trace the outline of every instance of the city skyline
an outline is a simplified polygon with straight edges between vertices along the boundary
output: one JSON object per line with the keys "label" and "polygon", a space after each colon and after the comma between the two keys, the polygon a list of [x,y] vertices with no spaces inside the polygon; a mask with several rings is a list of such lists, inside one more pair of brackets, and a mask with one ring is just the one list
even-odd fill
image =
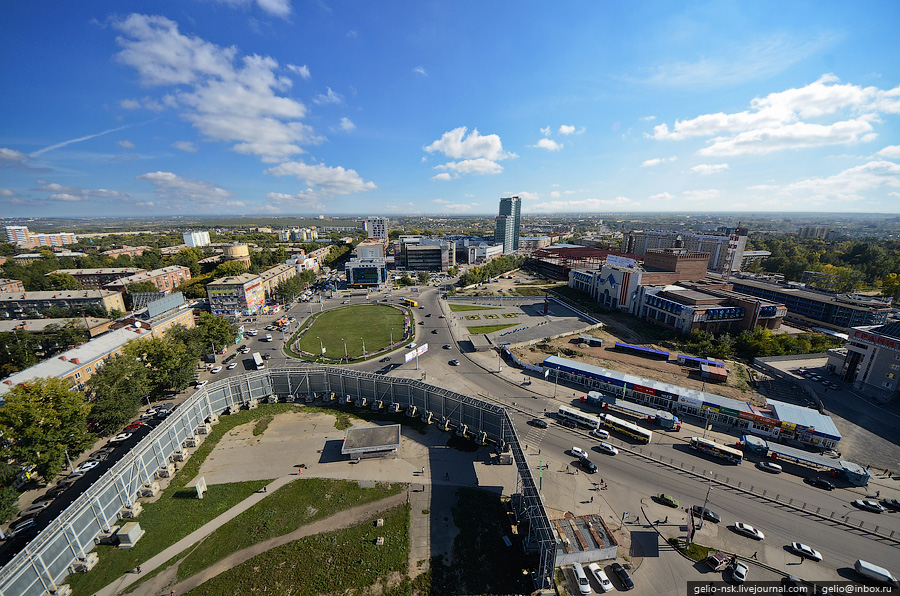
{"label": "city skyline", "polygon": [[539,3],[366,5],[282,0],[200,0],[183,2],[6,4],[2,9],[3,78],[7,91],[0,100],[6,123],[0,137],[0,211],[6,217],[226,215],[491,215],[502,197],[520,196],[522,214],[677,212],[900,212],[900,64],[896,62],[898,4],[732,3],[548,6]]}

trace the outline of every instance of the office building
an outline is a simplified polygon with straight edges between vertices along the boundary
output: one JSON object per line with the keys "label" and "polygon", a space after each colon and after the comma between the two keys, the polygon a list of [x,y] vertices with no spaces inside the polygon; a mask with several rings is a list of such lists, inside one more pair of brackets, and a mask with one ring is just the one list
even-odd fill
{"label": "office building", "polygon": [[445,271],[455,264],[455,243],[450,240],[425,238],[420,236],[401,236],[399,240],[399,250],[395,252],[395,265],[411,271]]}
{"label": "office building", "polygon": [[65,290],[0,293],[0,316],[12,319],[27,316],[39,316],[48,310],[55,308],[77,310],[92,307],[99,307],[109,311],[126,312],[121,292],[103,289],[101,290]]}
{"label": "office building", "polygon": [[633,231],[624,236],[624,252],[639,256],[645,255],[648,250],[674,248],[683,248],[693,252],[702,252],[710,254],[708,268],[713,271],[721,272],[730,271],[739,271],[743,260],[743,254],[747,241],[747,228],[739,228],[734,230],[734,235],[699,234],[667,231]]}
{"label": "office building", "polygon": [[470,264],[482,264],[503,255],[503,244],[490,244],[483,242],[476,245],[468,245],[468,258],[467,262]]}
{"label": "office building", "polygon": [[883,402],[897,401],[900,396],[900,323],[894,322],[886,325],[858,327],[849,330],[849,339],[843,348],[829,351],[827,367],[830,371],[839,375],[840,379],[850,383],[864,395],[873,397]]}
{"label": "office building", "polygon": [[158,288],[159,292],[168,293],[191,279],[191,273],[189,267],[174,265],[163,268],[137,274],[115,280],[104,285],[108,289],[120,291],[127,291],[127,286],[135,283],[146,282],[152,283]]}
{"label": "office building", "polygon": [[519,238],[520,230],[521,208],[521,201],[519,197],[500,198],[499,212],[498,216],[495,220],[495,228],[494,239],[495,243],[504,245],[504,254],[510,254],[516,252],[519,248],[520,242]]}
{"label": "office building", "polygon": [[345,266],[346,278],[348,287],[368,287],[377,286],[386,282],[387,276],[386,259],[378,258],[365,259],[355,258],[348,261]]}
{"label": "office building", "polygon": [[45,275],[66,274],[70,275],[78,281],[82,289],[98,289],[112,282],[142,273],[148,273],[142,268],[99,268],[77,269],[59,269]]}
{"label": "office building", "polygon": [[192,231],[190,232],[183,233],[183,242],[189,247],[199,247],[208,246],[210,243],[210,236],[208,231]]}
{"label": "office building", "polygon": [[382,258],[386,258],[386,239],[374,238],[361,242],[356,246],[355,253],[357,257],[361,259]]}
{"label": "office building", "polygon": [[366,220],[365,225],[365,230],[366,228],[368,238],[373,238],[388,239],[388,219],[381,217],[373,217]]}
{"label": "office building", "polygon": [[210,282],[207,286],[208,299],[212,313],[222,315],[254,314],[265,306],[265,294],[260,276],[249,274],[235,275]]}

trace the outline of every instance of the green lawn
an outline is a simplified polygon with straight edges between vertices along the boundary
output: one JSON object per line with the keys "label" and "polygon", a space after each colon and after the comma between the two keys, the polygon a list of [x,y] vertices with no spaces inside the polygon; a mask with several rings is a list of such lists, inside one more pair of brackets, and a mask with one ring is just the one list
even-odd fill
{"label": "green lawn", "polygon": [[405,313],[396,307],[380,304],[369,304],[334,309],[321,313],[298,340],[299,350],[319,356],[324,346],[326,356],[333,359],[341,359],[345,353],[352,360],[362,357],[364,342],[367,354],[378,352],[389,346],[392,338],[396,345],[404,342],[404,329]]}
{"label": "green lawn", "polygon": [[511,324],[483,325],[473,326],[466,327],[469,333],[484,334],[492,333],[497,331],[518,325],[518,323]]}
{"label": "green lawn", "polygon": [[196,476],[202,463],[224,434],[239,425],[256,420],[268,415],[293,410],[294,406],[290,404],[271,404],[229,416],[223,416],[207,438],[179,471],[157,501],[144,504],[143,513],[136,519],[146,533],[133,549],[120,549],[109,546],[97,546],[95,550],[100,555],[100,563],[87,574],[71,574],[66,581],[73,588],[74,596],[89,596],[149,559],[262,488],[268,481],[264,480],[212,485],[202,500],[197,499],[195,488],[185,488],[185,484]]}
{"label": "green lawn", "polygon": [[286,485],[218,529],[194,549],[180,565],[178,571],[179,582],[194,575],[230,554],[266,540],[287,534],[307,524],[330,516],[342,510],[378,500],[396,493],[404,488],[399,484],[378,484],[375,488],[367,489],[360,488],[358,482],[318,478],[297,479]]}
{"label": "green lawn", "polygon": [[[384,522],[383,527],[375,527],[374,518],[354,527],[304,538],[270,550],[222,573],[189,592],[187,596],[227,596],[257,594],[289,594],[293,596],[313,596],[321,594],[358,594],[369,593],[386,595],[399,593],[388,586],[389,577],[396,581],[406,575],[409,550],[409,505],[405,504],[378,515]],[[384,545],[376,547],[375,542],[378,537],[384,537]],[[374,592],[364,590],[373,586],[379,586]]]}
{"label": "green lawn", "polygon": [[497,308],[493,307],[477,306],[473,305],[463,304],[450,303],[449,305],[451,312],[457,312],[477,310],[497,310]]}

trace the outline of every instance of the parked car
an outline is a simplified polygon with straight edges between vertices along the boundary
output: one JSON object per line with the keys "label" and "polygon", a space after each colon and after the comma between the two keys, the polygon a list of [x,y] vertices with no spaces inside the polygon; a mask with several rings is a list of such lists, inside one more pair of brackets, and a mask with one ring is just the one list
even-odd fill
{"label": "parked car", "polygon": [[741,522],[736,522],[734,525],[734,530],[739,533],[757,540],[763,540],[765,537],[763,533],[759,530],[748,524]]}
{"label": "parked car", "polygon": [[691,510],[695,516],[701,516],[705,519],[712,522],[716,523],[720,523],[721,519],[720,515],[708,509],[698,505],[692,505]]}
{"label": "parked car", "polygon": [[610,568],[617,577],[621,583],[624,590],[630,590],[634,588],[634,584],[632,579],[622,565],[618,563],[613,563]]}
{"label": "parked car", "polygon": [[605,442],[601,442],[595,447],[599,451],[613,456],[618,454],[618,449],[612,445]]}
{"label": "parked car", "polygon": [[528,422],[533,426],[544,429],[548,428],[549,424],[546,420],[538,418],[533,418]]}
{"label": "parked car", "polygon": [[83,473],[88,471],[98,466],[101,462],[98,460],[88,460],[83,463],[77,467],[74,471]]}
{"label": "parked car", "polygon": [[781,473],[783,470],[782,466],[779,465],[766,460],[757,463],[757,467],[762,470],[768,472],[775,474]]}
{"label": "parked car", "polygon": [[900,499],[895,499],[882,499],[881,504],[885,507],[889,509],[896,510],[900,510]]}
{"label": "parked car", "polygon": [[222,366],[216,366],[210,371],[212,374],[216,374],[222,371]]}
{"label": "parked car", "polygon": [[813,477],[805,479],[807,483],[814,487],[819,488],[830,491],[835,489],[835,485],[828,481],[822,478],[818,477]]}
{"label": "parked car", "polygon": [[590,563],[587,567],[588,571],[595,579],[600,586],[602,592],[607,592],[613,589],[613,585],[604,571],[597,563]]}
{"label": "parked car", "polygon": [[790,549],[796,554],[802,557],[811,559],[818,562],[822,562],[822,556],[818,551],[807,545],[797,542],[792,542],[790,545]]}
{"label": "parked car", "polygon": [[730,558],[726,555],[719,552],[709,554],[705,560],[706,564],[714,571],[720,571],[726,568],[730,562]]}
{"label": "parked car", "polygon": [[229,364],[226,367],[227,370],[232,370],[236,368],[237,365],[238,364],[233,362]]}
{"label": "parked car", "polygon": [[51,500],[44,500],[35,503],[19,513],[19,517],[30,517],[42,511],[51,504]]}
{"label": "parked car", "polygon": [[132,436],[132,433],[124,432],[126,433],[121,433],[113,437],[114,438],[109,439],[108,443],[120,443],[128,439]]}
{"label": "parked car", "polygon": [[125,431],[131,431],[136,430],[144,426],[145,426],[146,423],[142,421],[135,421],[124,428]]}
{"label": "parked car", "polygon": [[450,350],[452,348],[451,344],[444,344],[442,347],[443,349]]}
{"label": "parked car", "polygon": [[744,563],[740,561],[736,561],[731,567],[731,572],[732,580],[738,583],[742,583],[746,580],[749,570],[748,566]]}
{"label": "parked car", "polygon": [[886,510],[882,505],[875,501],[871,500],[864,500],[858,499],[853,501],[853,505],[858,508],[864,510],[877,513],[882,513]]}
{"label": "parked car", "polygon": [[603,429],[598,428],[591,430],[589,434],[595,437],[605,440],[609,438],[609,432]]}
{"label": "parked car", "polygon": [[26,532],[31,529],[33,529],[36,524],[36,519],[32,517],[20,519],[9,525],[8,534],[11,536],[16,536]]}
{"label": "parked car", "polygon": [[195,388],[200,388],[204,386],[208,383],[208,380],[201,380],[203,381],[199,381],[195,382]]}
{"label": "parked car", "polygon": [[264,360],[268,360],[271,358],[271,354],[267,353],[266,354],[262,354],[264,355],[262,356]]}
{"label": "parked car", "polygon": [[678,508],[680,504],[679,501],[672,496],[664,493],[660,493],[656,498],[663,504],[673,508]]}
{"label": "parked car", "polygon": [[597,466],[586,457],[578,458],[578,464],[588,473],[592,474],[597,472]]}

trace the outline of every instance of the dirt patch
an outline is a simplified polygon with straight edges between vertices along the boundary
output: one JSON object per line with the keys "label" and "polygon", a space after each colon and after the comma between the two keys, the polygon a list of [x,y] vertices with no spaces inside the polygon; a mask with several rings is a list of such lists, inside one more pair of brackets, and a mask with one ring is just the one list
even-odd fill
{"label": "dirt patch", "polygon": [[[630,341],[612,334],[608,328],[593,330],[591,335],[603,339],[603,347],[590,347],[578,341],[578,335],[573,335],[527,347],[512,350],[520,360],[533,364],[541,363],[547,356],[560,353],[584,363],[646,378],[719,395],[742,401],[753,401],[761,404],[765,401],[750,387],[746,367],[742,363],[727,361],[726,368],[730,371],[727,383],[714,383],[700,377],[696,369],[677,365],[674,359],[667,361],[656,360],[618,351],[610,348],[618,341]],[[642,347],[669,351],[670,348],[646,342]]]}

